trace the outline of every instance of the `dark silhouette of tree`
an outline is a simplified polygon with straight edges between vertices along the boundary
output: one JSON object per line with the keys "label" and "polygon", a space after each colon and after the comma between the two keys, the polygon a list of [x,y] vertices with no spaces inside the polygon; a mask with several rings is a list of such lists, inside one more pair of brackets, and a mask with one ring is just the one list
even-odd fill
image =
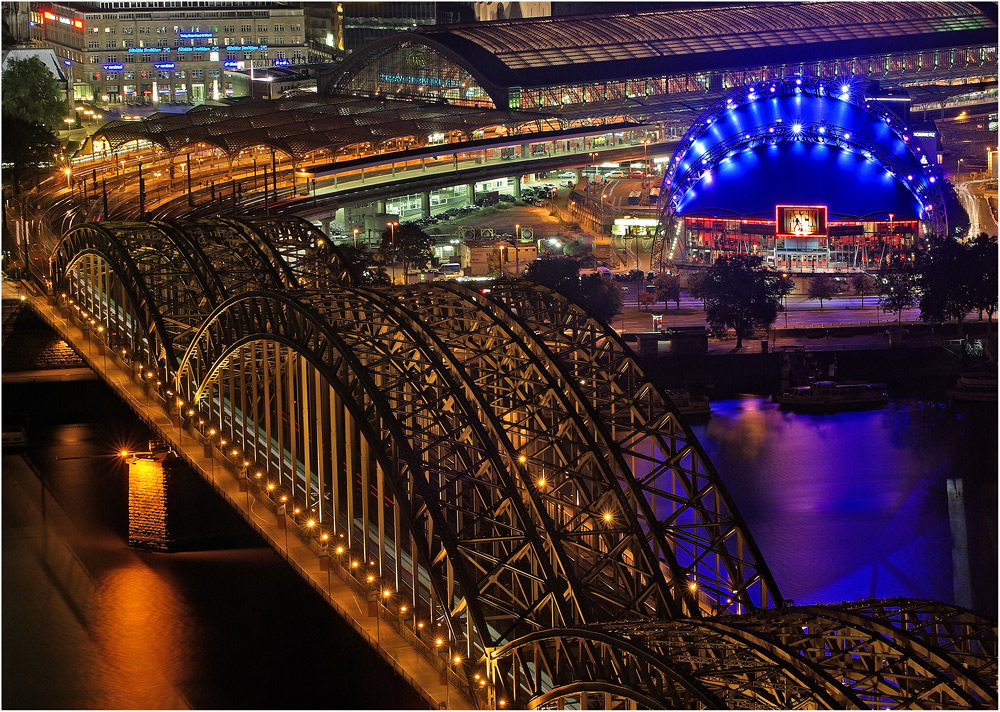
{"label": "dark silhouette of tree", "polygon": [[830,276],[825,274],[820,274],[815,276],[811,279],[808,291],[809,298],[815,299],[819,299],[822,311],[824,301],[833,297],[837,292],[836,284]]}
{"label": "dark silhouette of tree", "polygon": [[940,322],[955,318],[959,323],[959,333],[962,334],[962,323],[967,313],[976,307],[976,287],[981,271],[975,260],[974,248],[971,244],[959,242],[950,238],[932,237],[927,249],[921,252],[916,268],[919,274],[921,293],[919,303],[921,320]]}
{"label": "dark silhouette of tree", "polygon": [[879,307],[886,313],[893,312],[897,313],[897,321],[901,321],[902,310],[917,305],[918,295],[916,272],[912,263],[904,257],[898,255],[884,261],[877,272],[877,287],[879,298]]}
{"label": "dark silhouette of tree", "polygon": [[705,296],[703,291],[703,287],[706,277],[706,272],[703,270],[696,270],[689,273],[686,280],[686,284],[690,297],[697,299],[702,299],[704,309],[705,305]]}
{"label": "dark silhouette of tree", "polygon": [[647,307],[652,304],[655,304],[658,300],[656,294],[651,292],[644,291],[639,293],[638,298],[638,303],[642,308],[643,306]]}
{"label": "dark silhouette of tree", "polygon": [[63,128],[63,119],[67,114],[67,109],[60,83],[37,57],[32,57],[22,60],[12,60],[2,74],[3,92],[2,112],[4,124],[9,117],[29,123],[40,123],[53,131]]}
{"label": "dark silhouette of tree", "polygon": [[4,114],[2,120],[2,162],[9,165],[11,181],[15,191],[19,191],[25,172],[51,164],[59,143],[53,132],[40,123],[27,121]]}
{"label": "dark silhouette of tree", "polygon": [[603,323],[607,323],[622,310],[623,303],[621,291],[616,283],[600,274],[584,275],[580,280],[580,296],[578,300],[597,320]]}
{"label": "dark silhouette of tree", "polygon": [[418,226],[411,223],[397,225],[392,229],[388,228],[381,233],[381,244],[379,250],[385,264],[391,264],[398,260],[402,263],[403,279],[405,284],[411,264],[422,269],[432,257],[433,239]]}
{"label": "dark silhouette of tree", "polygon": [[552,259],[536,260],[530,263],[525,273],[525,278],[548,287],[575,301],[586,309],[601,322],[607,323],[622,309],[622,296],[617,284],[599,274],[579,276],[580,262],[574,257],[558,257]]}
{"label": "dark silhouette of tree", "polygon": [[736,348],[741,348],[743,339],[751,336],[756,328],[767,328],[774,322],[777,316],[781,299],[786,294],[787,280],[783,280],[780,274],[766,268],[761,257],[752,255],[735,255],[728,258],[719,258],[707,272],[701,289],[705,300],[708,321],[714,331],[721,331],[727,328],[733,328],[737,337]]}
{"label": "dark silhouette of tree", "polygon": [[998,243],[997,236],[988,236],[984,231],[976,237],[972,244],[973,262],[977,269],[977,277],[974,284],[975,300],[975,307],[979,312],[979,318],[982,319],[982,312],[986,311],[988,319],[992,322],[993,314],[997,311],[998,297]]}
{"label": "dark silhouette of tree", "polygon": [[855,275],[851,278],[851,285],[854,290],[861,298],[861,307],[864,308],[864,298],[866,294],[871,294],[875,293],[876,283],[874,279],[866,273],[862,272]]}
{"label": "dark silhouette of tree", "polygon": [[656,298],[664,302],[664,309],[667,309],[667,301],[674,301],[677,308],[679,308],[680,292],[680,280],[678,276],[664,273],[659,273],[654,281],[655,291]]}
{"label": "dark silhouette of tree", "polygon": [[391,280],[383,265],[376,262],[375,257],[370,251],[350,245],[339,245],[338,250],[341,257],[353,266],[360,277],[362,284],[376,286],[387,286],[391,284]]}

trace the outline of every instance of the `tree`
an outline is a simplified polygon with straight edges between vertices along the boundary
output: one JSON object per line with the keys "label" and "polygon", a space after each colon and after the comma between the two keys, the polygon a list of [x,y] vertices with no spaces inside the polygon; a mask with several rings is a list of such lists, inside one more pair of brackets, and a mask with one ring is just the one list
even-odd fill
{"label": "tree", "polygon": [[637,302],[641,306],[647,306],[654,304],[658,301],[657,294],[650,292],[644,291],[639,293]]}
{"label": "tree", "polygon": [[809,298],[815,299],[819,299],[821,308],[823,310],[823,300],[832,298],[837,292],[836,284],[830,276],[825,274],[820,274],[814,276],[811,280],[808,291]]}
{"label": "tree", "polygon": [[917,304],[917,298],[918,294],[915,269],[910,261],[898,255],[883,262],[877,274],[877,286],[879,298],[879,307],[886,313],[897,312],[897,321],[901,320],[902,311]]}
{"label": "tree", "polygon": [[622,294],[615,283],[599,274],[579,276],[580,262],[574,257],[559,257],[557,258],[533,261],[528,267],[525,273],[525,279],[547,286],[581,305],[600,321],[606,323],[622,309]]}
{"label": "tree", "polygon": [[623,304],[622,293],[616,283],[600,274],[584,275],[580,280],[580,295],[578,299],[579,303],[599,321],[606,324],[617,314],[621,312]]}
{"label": "tree", "polygon": [[15,191],[19,191],[20,183],[26,171],[39,168],[50,163],[59,145],[56,136],[43,124],[9,116],[5,112],[2,121],[2,157],[3,163],[11,166],[11,178]]}
{"label": "tree", "polygon": [[783,280],[781,275],[766,268],[761,257],[752,255],[735,255],[728,258],[719,258],[706,273],[702,289],[706,306],[707,320],[714,330],[733,328],[737,337],[736,349],[741,348],[743,339],[751,336],[756,328],[770,326],[776,319],[781,299],[786,293],[788,280]]}
{"label": "tree", "polygon": [[976,291],[975,284],[981,271],[974,258],[973,245],[948,238],[933,237],[930,242],[927,250],[923,251],[916,266],[919,275],[921,294],[919,303],[921,320],[938,322],[954,319],[958,320],[960,335],[962,330],[962,322],[966,314],[974,308],[976,303]]}
{"label": "tree", "polygon": [[24,122],[41,124],[54,131],[63,127],[62,119],[66,116],[67,108],[60,83],[37,57],[32,57],[22,60],[12,60],[2,74],[2,82],[4,87],[2,109],[4,124],[10,118],[18,119]]}
{"label": "tree", "polygon": [[703,300],[703,307],[705,307],[705,296],[703,288],[706,277],[706,272],[702,270],[697,270],[689,273],[686,282],[689,294],[693,298]]}
{"label": "tree", "polygon": [[664,301],[664,309],[667,309],[667,301],[675,301],[675,305],[679,308],[680,292],[680,281],[678,276],[665,273],[661,273],[655,278],[654,282],[656,299]]}
{"label": "tree", "polygon": [[972,242],[973,262],[977,268],[974,286],[975,306],[979,311],[981,320],[983,311],[987,312],[988,319],[992,322],[993,314],[997,311],[998,297],[998,245],[997,236],[988,237],[986,233],[981,233]]}
{"label": "tree", "polygon": [[397,260],[401,261],[405,283],[410,266],[424,267],[432,255],[433,239],[418,226],[410,223],[387,228],[381,235],[381,244],[379,250],[385,263],[391,264]]}
{"label": "tree", "polygon": [[349,245],[341,245],[337,247],[340,258],[351,265],[358,274],[362,284],[376,286],[387,286],[391,284],[391,280],[383,265],[375,263],[373,254],[367,250]]}
{"label": "tree", "polygon": [[855,275],[851,278],[851,285],[854,290],[861,298],[861,307],[864,308],[864,298],[866,294],[871,294],[875,292],[876,284],[874,279],[866,273],[862,272]]}

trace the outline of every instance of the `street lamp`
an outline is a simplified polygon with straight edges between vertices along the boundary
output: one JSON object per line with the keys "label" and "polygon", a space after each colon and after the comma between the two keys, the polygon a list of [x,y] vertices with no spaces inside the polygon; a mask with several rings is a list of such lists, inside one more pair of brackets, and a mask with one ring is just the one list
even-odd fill
{"label": "street lamp", "polygon": [[[395,221],[385,223],[389,228],[390,226],[391,240],[392,268],[392,282],[394,286],[396,279],[395,274],[395,269],[396,257],[394,245],[394,229],[399,223]],[[404,281],[405,279],[405,273],[404,275]]]}
{"label": "street lamp", "polygon": [[516,223],[515,228],[515,240],[514,244],[515,254],[515,272],[517,276],[521,275],[519,267],[519,254],[520,232],[520,225]]}
{"label": "street lamp", "polygon": [[353,231],[353,240],[354,248],[357,249],[357,237],[359,232],[359,228],[354,228]]}

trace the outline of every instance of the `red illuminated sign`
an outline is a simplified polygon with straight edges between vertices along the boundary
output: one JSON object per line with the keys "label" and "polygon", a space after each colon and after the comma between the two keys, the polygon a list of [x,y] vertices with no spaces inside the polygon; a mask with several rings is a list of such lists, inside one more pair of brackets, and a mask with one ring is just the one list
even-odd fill
{"label": "red illuminated sign", "polygon": [[44,11],[43,14],[44,19],[49,20],[53,20],[53,22],[56,18],[54,14],[48,11]]}
{"label": "red illuminated sign", "polygon": [[80,20],[73,20],[72,24],[75,28],[82,29],[83,27],[83,22]]}
{"label": "red illuminated sign", "polygon": [[827,233],[827,206],[776,205],[776,232],[778,237],[825,237]]}

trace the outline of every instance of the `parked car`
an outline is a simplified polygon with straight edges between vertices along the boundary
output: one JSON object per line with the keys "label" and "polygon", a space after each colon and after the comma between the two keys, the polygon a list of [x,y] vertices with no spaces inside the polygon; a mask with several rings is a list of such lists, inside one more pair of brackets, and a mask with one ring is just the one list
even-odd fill
{"label": "parked car", "polygon": [[560,173],[558,177],[561,179],[573,179],[575,180],[577,176],[575,172],[571,171],[565,171],[567,172]]}
{"label": "parked car", "polygon": [[625,177],[625,173],[620,170],[616,170],[606,174],[605,178],[610,179],[620,179]]}

